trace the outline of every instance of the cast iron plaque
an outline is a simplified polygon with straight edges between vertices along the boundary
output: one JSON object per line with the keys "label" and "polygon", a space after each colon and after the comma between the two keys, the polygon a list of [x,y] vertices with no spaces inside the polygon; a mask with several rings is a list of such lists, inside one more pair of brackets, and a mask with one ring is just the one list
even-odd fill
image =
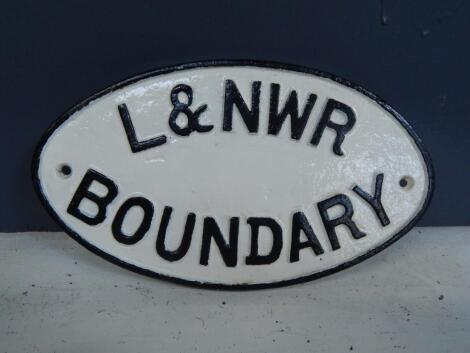
{"label": "cast iron plaque", "polygon": [[409,231],[429,204],[433,187],[432,163],[421,141],[406,121],[387,104],[366,90],[345,80],[319,71],[281,64],[246,61],[223,61],[183,65],[143,74],[115,85],[91,97],[64,114],[47,132],[40,142],[33,161],[33,178],[38,195],[54,218],[69,235],[95,253],[119,265],[144,274],[185,283],[220,288],[258,288],[284,285],[317,278],[351,266],[382,250]]}

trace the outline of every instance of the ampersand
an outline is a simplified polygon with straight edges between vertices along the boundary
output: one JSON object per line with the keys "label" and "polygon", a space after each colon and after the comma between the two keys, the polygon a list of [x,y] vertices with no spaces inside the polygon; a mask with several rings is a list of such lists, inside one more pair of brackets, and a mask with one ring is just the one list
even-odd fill
{"label": "ampersand", "polygon": [[[193,100],[193,91],[191,87],[185,84],[181,84],[174,87],[171,92],[171,101],[174,108],[170,113],[169,124],[173,132],[181,136],[188,136],[194,131],[202,133],[211,131],[213,129],[213,125],[201,125],[199,121],[199,117],[207,108],[207,104],[200,105],[193,113],[190,108]],[[187,121],[184,127],[177,124],[177,119],[180,114],[185,114]],[[187,103],[180,101],[178,94],[182,92],[187,96]]]}

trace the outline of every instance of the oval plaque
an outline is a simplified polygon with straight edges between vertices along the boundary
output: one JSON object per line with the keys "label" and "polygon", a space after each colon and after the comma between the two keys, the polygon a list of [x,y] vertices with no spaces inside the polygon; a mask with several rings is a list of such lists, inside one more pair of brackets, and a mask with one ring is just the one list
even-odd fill
{"label": "oval plaque", "polygon": [[432,163],[420,140],[406,121],[387,104],[364,89],[345,80],[314,70],[274,63],[226,61],[184,65],[147,73],[110,87],[81,103],[62,116],[47,132],[40,142],[33,160],[33,178],[38,195],[54,218],[73,238],[92,251],[117,264],[144,274],[191,284],[222,288],[259,288],[283,285],[317,278],[344,269],[373,255],[404,235],[417,221],[429,203],[433,187]]}

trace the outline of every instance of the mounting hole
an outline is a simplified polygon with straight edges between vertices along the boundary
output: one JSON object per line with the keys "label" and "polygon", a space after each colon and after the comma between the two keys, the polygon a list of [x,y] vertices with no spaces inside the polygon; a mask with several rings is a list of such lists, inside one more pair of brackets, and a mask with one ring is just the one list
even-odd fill
{"label": "mounting hole", "polygon": [[414,184],[414,180],[412,177],[408,176],[403,176],[399,181],[399,186],[404,189],[407,190],[408,190],[412,188]]}
{"label": "mounting hole", "polygon": [[72,168],[67,164],[61,164],[57,167],[57,171],[59,175],[60,176],[64,178],[68,178],[72,173]]}

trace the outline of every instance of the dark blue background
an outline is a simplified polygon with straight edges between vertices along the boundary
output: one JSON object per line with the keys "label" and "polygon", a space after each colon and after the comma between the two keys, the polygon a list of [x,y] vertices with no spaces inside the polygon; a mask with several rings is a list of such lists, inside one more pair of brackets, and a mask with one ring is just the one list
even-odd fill
{"label": "dark blue background", "polygon": [[99,90],[138,73],[168,65],[201,60],[241,58],[278,61],[320,69],[356,82],[382,97],[408,120],[425,142],[434,160],[437,179],[434,200],[420,225],[470,225],[469,201],[470,197],[470,115],[469,83],[470,75],[470,2],[460,1],[311,1],[179,1],[20,1],[3,4],[0,14],[0,78],[1,116],[0,231],[49,230],[57,228],[40,204],[32,189],[29,166],[33,149],[42,132],[65,110]]}

